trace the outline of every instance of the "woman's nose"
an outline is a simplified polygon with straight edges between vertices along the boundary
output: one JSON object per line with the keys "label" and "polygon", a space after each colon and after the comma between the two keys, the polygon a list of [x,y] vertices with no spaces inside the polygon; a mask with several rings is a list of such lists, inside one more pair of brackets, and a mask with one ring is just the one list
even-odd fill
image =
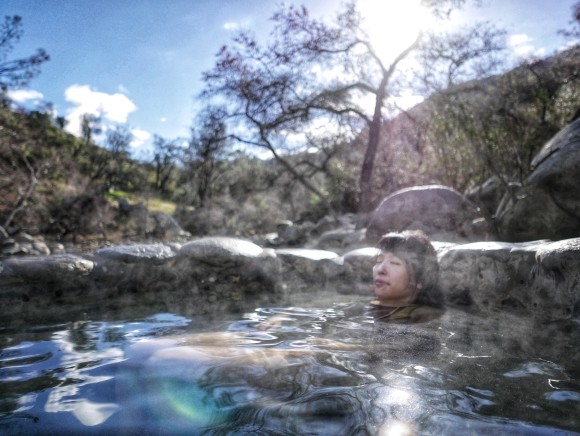
{"label": "woman's nose", "polygon": [[387,266],[387,262],[385,261],[381,262],[377,265],[377,271],[383,273],[387,273],[388,270]]}

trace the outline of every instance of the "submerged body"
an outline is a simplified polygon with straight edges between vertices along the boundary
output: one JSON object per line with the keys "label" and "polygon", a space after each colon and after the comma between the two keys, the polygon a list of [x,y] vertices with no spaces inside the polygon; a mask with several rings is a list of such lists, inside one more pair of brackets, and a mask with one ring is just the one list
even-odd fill
{"label": "submerged body", "polygon": [[[438,269],[436,253],[428,238],[421,232],[386,233],[377,244],[379,250],[373,270],[373,291],[377,299],[367,306],[362,314],[374,322],[383,323],[412,324],[429,322],[441,316],[442,312],[437,285]],[[262,361],[264,365],[285,365],[287,358],[314,353],[318,349],[352,350],[367,348],[365,341],[374,345],[374,353],[382,338],[391,337],[386,342],[384,352],[388,353],[388,348],[394,346],[393,341],[397,343],[395,331],[400,329],[392,329],[391,334],[385,327],[374,329],[383,332],[377,336],[379,340],[366,337],[359,343],[342,344],[338,341],[327,338],[322,339],[314,336],[305,341],[302,349],[272,348],[256,347],[252,346],[254,332],[231,332],[190,335],[179,340],[179,346],[157,352],[150,358],[154,360],[169,359],[203,361],[216,359],[222,359],[231,365],[253,364]],[[399,342],[394,348],[400,350],[406,347],[412,352],[415,346],[430,352],[438,348],[438,340],[431,338],[420,343]],[[283,325],[283,318],[274,317],[257,325],[257,331],[275,331]],[[361,315],[361,305],[340,308],[347,318],[356,315]]]}

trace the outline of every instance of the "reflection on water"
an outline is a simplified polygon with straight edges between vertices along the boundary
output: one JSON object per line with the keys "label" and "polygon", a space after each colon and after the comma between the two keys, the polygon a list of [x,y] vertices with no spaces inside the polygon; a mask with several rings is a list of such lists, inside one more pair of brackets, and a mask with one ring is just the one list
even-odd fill
{"label": "reflection on water", "polygon": [[365,316],[345,316],[340,309],[286,308],[259,309],[236,321],[190,320],[175,314],[158,314],[146,319],[112,322],[84,320],[63,325],[32,326],[24,331],[0,330],[0,434],[125,434],[346,434],[535,434],[572,433],[580,431],[580,325],[575,322],[541,325],[507,315],[478,317],[451,309],[439,320],[421,325],[375,324]]}

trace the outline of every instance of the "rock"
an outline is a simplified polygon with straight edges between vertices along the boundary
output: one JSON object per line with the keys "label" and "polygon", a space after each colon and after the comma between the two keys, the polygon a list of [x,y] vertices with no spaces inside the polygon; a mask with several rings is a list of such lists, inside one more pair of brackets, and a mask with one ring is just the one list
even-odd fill
{"label": "rock", "polygon": [[549,243],[538,241],[523,243],[484,242],[454,246],[444,251],[440,256],[441,276],[441,287],[450,305],[468,306],[480,312],[506,310],[522,314],[532,314],[538,318],[550,320],[567,319],[571,317],[580,299],[580,272],[577,267],[580,263],[580,239]]}
{"label": "rock", "polygon": [[482,205],[486,208],[489,215],[493,215],[497,209],[502,199],[505,189],[498,177],[495,176],[488,179],[481,184],[469,190],[466,195],[467,199],[477,205]]}
{"label": "rock", "polygon": [[207,237],[184,244],[180,250],[180,254],[188,257],[208,263],[220,263],[226,261],[237,261],[242,263],[246,263],[263,254],[263,248],[249,241],[234,238],[224,237]]}
{"label": "rock", "polygon": [[51,251],[48,246],[44,241],[34,241],[32,244],[32,248],[31,252],[35,254],[36,255],[43,255],[47,256],[51,254]]}
{"label": "rock", "polygon": [[184,244],[179,252],[172,268],[177,277],[178,283],[193,294],[205,311],[219,311],[238,312],[253,306],[267,305],[279,300],[282,294],[279,280],[280,276],[280,262],[273,251],[265,250],[249,241],[226,237],[207,237]]}
{"label": "rock", "polygon": [[277,229],[278,237],[276,241],[276,246],[293,246],[304,245],[307,241],[310,233],[314,227],[312,223],[306,223],[302,225],[296,225],[290,221],[283,221],[277,224]]}
{"label": "rock", "polygon": [[340,226],[340,220],[332,216],[327,215],[322,218],[316,222],[316,223],[312,228],[312,235],[320,235],[326,232],[331,230],[336,229],[337,225]]}
{"label": "rock", "polygon": [[50,242],[47,244],[51,254],[65,254],[65,247],[63,244],[56,242]]}
{"label": "rock", "polygon": [[276,256],[281,260],[281,277],[285,287],[293,292],[305,291],[312,292],[313,290],[326,287],[328,281],[334,277],[339,272],[336,261],[339,257],[336,253],[324,250],[308,249],[275,249]]}
{"label": "rock", "polygon": [[156,226],[156,222],[151,216],[146,206],[141,203],[131,206],[129,213],[130,225],[129,227],[138,235],[148,235],[152,234],[155,230]]}
{"label": "rock", "polygon": [[11,238],[6,238],[0,242],[0,257],[11,256],[22,254],[26,254],[26,250],[25,252],[18,243]]}
{"label": "rock", "polygon": [[17,243],[24,244],[31,244],[35,242],[35,238],[28,234],[24,232],[19,233],[12,237]]}
{"label": "rock", "polygon": [[385,233],[413,229],[422,230],[434,240],[457,242],[464,242],[468,240],[482,239],[482,235],[469,234],[470,224],[473,220],[482,218],[476,206],[464,198],[461,194],[450,188],[437,185],[431,185],[404,189],[387,196],[372,214],[366,232],[366,240],[373,244]]}
{"label": "rock", "polygon": [[12,237],[8,237],[7,233],[0,233],[0,257],[6,257],[18,255],[20,256],[24,255],[35,256],[50,255],[51,251],[41,235],[34,237],[24,232],[20,232]]}
{"label": "rock", "polygon": [[532,162],[533,171],[525,180],[521,188],[505,195],[496,213],[496,220],[501,239],[515,242],[542,239],[560,240],[580,236],[580,196],[577,191],[580,184],[580,118],[559,132],[545,145]]}
{"label": "rock", "polygon": [[46,257],[18,257],[7,259],[0,264],[0,280],[4,285],[7,281],[12,282],[17,281],[28,284],[32,282],[42,282],[49,281],[53,283],[65,284],[68,280],[89,274],[94,269],[94,262],[74,255],[54,255]]}
{"label": "rock", "polygon": [[350,251],[342,256],[342,260],[343,270],[337,287],[337,291],[344,294],[352,293],[372,296],[372,270],[377,254],[377,249],[373,247],[366,247]]}
{"label": "rock", "polygon": [[[32,319],[61,320],[84,313],[100,316],[127,316],[127,309],[133,314],[157,312],[171,312],[193,317],[197,314],[236,312],[274,304],[283,304],[290,295],[323,291],[370,296],[371,272],[377,249],[368,247],[352,250],[341,256],[332,251],[311,249],[264,249],[249,241],[225,237],[210,237],[191,241],[182,245],[140,244],[102,248],[86,255],[63,255],[16,257],[0,261],[0,322],[25,322]],[[530,316],[535,319],[555,321],[580,316],[580,238],[554,242],[538,241],[525,243],[483,242],[462,245],[445,242],[434,242],[441,264],[441,287],[448,305],[462,307],[481,315],[507,311],[516,316]]]}
{"label": "rock", "polygon": [[178,222],[170,215],[164,212],[157,211],[151,212],[148,209],[143,203],[132,205],[125,199],[119,199],[118,202],[119,211],[124,220],[127,220],[127,229],[131,232],[138,236],[151,236],[164,240],[168,240],[176,238],[182,238],[191,236],[190,233],[182,229]]}
{"label": "rock", "polygon": [[365,237],[366,229],[356,229],[354,225],[350,225],[338,229],[327,231],[322,234],[315,243],[315,247],[322,249],[342,249],[349,247],[361,246],[365,245]]}
{"label": "rock", "polygon": [[152,212],[151,216],[155,222],[155,227],[152,233],[155,236],[165,240],[172,239],[178,237],[187,237],[191,236],[191,234],[182,229],[175,219],[166,213],[162,212]]}
{"label": "rock", "polygon": [[158,244],[137,244],[131,245],[109,247],[96,250],[94,254],[101,259],[99,263],[113,261],[117,262],[132,263],[154,264],[156,265],[163,264],[174,258],[176,254],[169,246]]}

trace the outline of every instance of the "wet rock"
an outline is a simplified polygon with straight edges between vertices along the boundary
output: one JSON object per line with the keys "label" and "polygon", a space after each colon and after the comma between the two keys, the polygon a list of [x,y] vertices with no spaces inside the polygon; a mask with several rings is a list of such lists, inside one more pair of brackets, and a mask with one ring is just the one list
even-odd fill
{"label": "wet rock", "polygon": [[336,266],[335,260],[339,257],[336,253],[324,250],[310,249],[289,249],[275,249],[275,253],[281,262],[281,279],[286,287],[294,292],[307,291],[326,286],[328,279],[332,274]]}
{"label": "wet rock", "polygon": [[[72,307],[84,309],[91,304],[84,286],[95,265],[92,261],[73,255],[54,255],[38,257],[14,257],[0,262],[0,322],[21,323],[33,319],[44,321],[50,319],[57,320],[67,313]],[[99,302],[94,298],[94,303]]]}
{"label": "wet rock", "polygon": [[341,279],[337,286],[338,291],[345,294],[352,293],[372,296],[372,270],[377,254],[377,249],[373,247],[366,247],[350,251],[342,256],[343,271]]}
{"label": "wet rock", "polygon": [[179,252],[174,265],[174,271],[177,275],[178,281],[209,303],[215,303],[224,310],[237,311],[247,308],[247,304],[270,304],[280,298],[281,289],[279,285],[280,269],[280,263],[273,250],[265,249],[249,241],[226,237],[209,237],[185,243]]}
{"label": "wet rock", "polygon": [[580,299],[580,273],[576,271],[580,261],[580,239],[550,243],[539,241],[523,243],[482,242],[455,246],[444,251],[440,256],[441,274],[441,286],[448,304],[471,307],[476,310],[485,312],[503,310],[521,314],[532,314],[539,318],[551,320],[566,319],[571,317]]}
{"label": "wet rock", "polygon": [[159,264],[163,264],[174,258],[176,254],[172,248],[166,245],[158,244],[136,244],[134,245],[128,245],[103,248],[95,251],[94,255],[99,258],[101,262],[105,262],[112,261],[130,263]]}
{"label": "wet rock", "polygon": [[[224,237],[211,237],[191,241],[182,245],[142,244],[102,248],[84,256],[66,255],[15,257],[0,262],[0,320],[17,320],[58,318],[69,313],[78,312],[113,314],[128,306],[136,310],[194,314],[236,312],[274,304],[282,304],[289,295],[321,291],[370,296],[371,272],[376,254],[376,248],[366,247],[349,251],[340,257],[335,251],[310,249],[265,249],[249,241]],[[485,242],[460,245],[442,242],[434,242],[440,258],[441,272],[441,287],[448,305],[466,308],[475,313],[485,314],[506,311],[517,316],[530,315],[537,319],[564,320],[580,314],[580,238],[554,242],[540,241],[525,243]]]}
{"label": "wet rock", "polygon": [[534,312],[547,315],[548,318],[566,319],[575,313],[580,316],[580,305],[580,238],[574,238],[540,245],[536,252],[536,258],[537,268],[533,268],[531,272],[533,278],[532,291],[535,298],[532,304]]}
{"label": "wet rock", "polygon": [[103,248],[95,251],[91,257],[95,260],[96,266],[91,277],[91,286],[119,289],[128,292],[136,292],[141,289],[155,288],[161,280],[172,281],[172,275],[165,272],[166,269],[170,271],[169,262],[175,258],[176,252],[168,246],[160,244],[136,244]]}
{"label": "wet rock", "polygon": [[89,274],[94,269],[94,262],[74,255],[65,255],[67,254],[44,257],[18,257],[7,259],[0,264],[0,279],[9,279],[13,280],[18,279],[25,282],[48,280],[65,281],[71,278]]}
{"label": "wet rock", "polygon": [[235,261],[246,262],[255,258],[263,254],[263,248],[249,241],[234,238],[224,237],[208,237],[189,242],[183,245],[180,251],[180,255],[210,263],[217,263],[234,260]]}
{"label": "wet rock", "polygon": [[464,242],[471,240],[484,239],[486,235],[474,235],[469,233],[471,221],[482,218],[476,206],[467,200],[459,193],[448,187],[436,185],[429,185],[404,189],[387,196],[372,214],[367,228],[366,239],[373,244],[385,233],[395,231],[415,229],[422,230],[434,240],[458,242]]}
{"label": "wet rock", "polygon": [[580,196],[577,189],[580,184],[580,118],[559,132],[545,145],[532,162],[533,171],[520,188],[505,195],[496,213],[496,220],[501,239],[515,242],[542,239],[560,240],[580,236]]}

